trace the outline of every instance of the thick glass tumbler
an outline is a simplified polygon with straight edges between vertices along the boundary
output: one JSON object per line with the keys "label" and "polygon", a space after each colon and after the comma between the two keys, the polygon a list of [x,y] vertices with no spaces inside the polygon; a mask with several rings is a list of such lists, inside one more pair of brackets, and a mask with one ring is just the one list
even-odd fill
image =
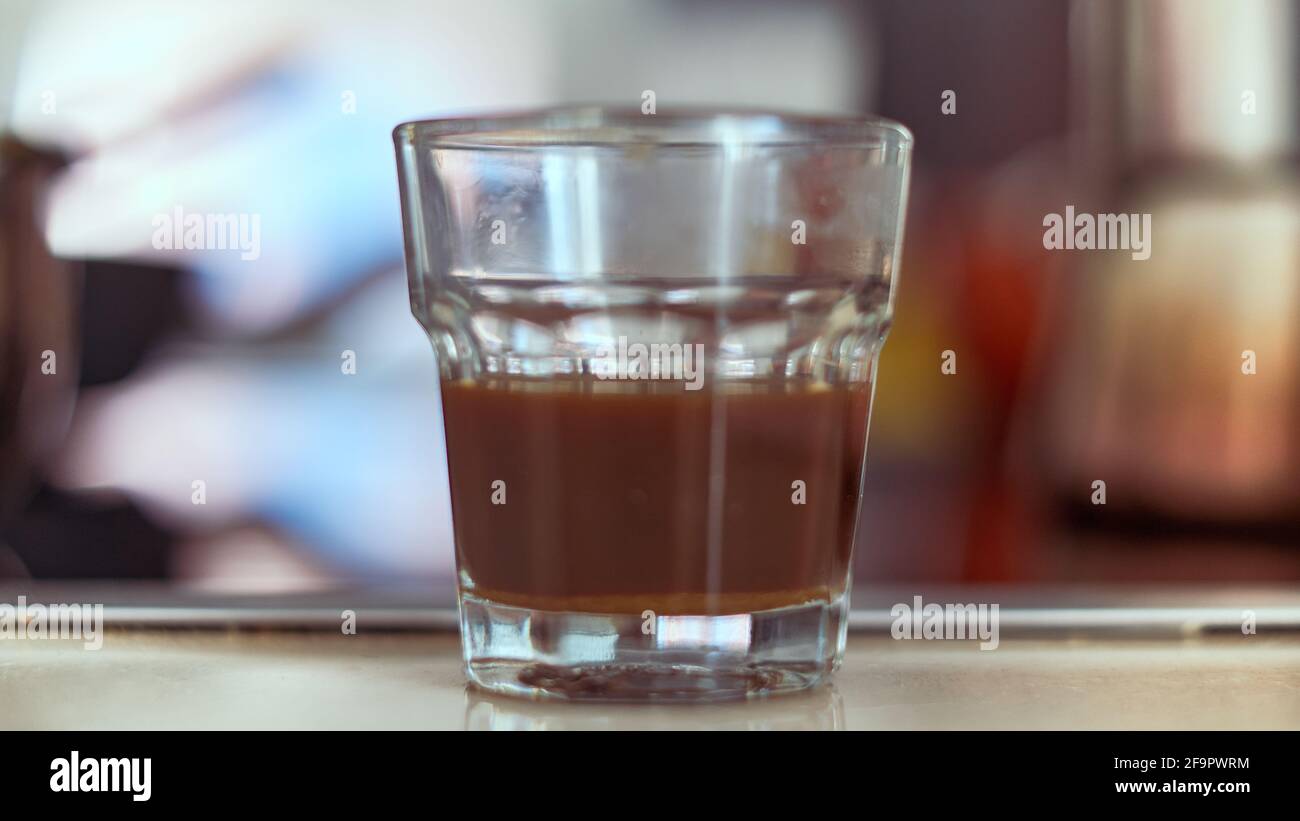
{"label": "thick glass tumbler", "polygon": [[411,122],[395,129],[412,310],[431,338],[439,368],[455,535],[464,657],[469,680],[488,691],[571,699],[722,699],[801,689],[825,681],[841,659],[877,354],[890,324],[912,140],[904,127],[880,120],[803,118],[760,113],[660,115],[576,108],[502,117]]}

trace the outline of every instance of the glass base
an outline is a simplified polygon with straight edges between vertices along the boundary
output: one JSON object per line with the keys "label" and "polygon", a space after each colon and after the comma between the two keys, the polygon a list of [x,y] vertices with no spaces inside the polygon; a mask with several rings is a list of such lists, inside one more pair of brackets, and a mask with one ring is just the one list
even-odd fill
{"label": "glass base", "polygon": [[602,614],[546,611],[501,604],[462,592],[460,606],[463,647],[468,678],[473,685],[489,692],[535,699],[611,701],[720,701],[753,698],[808,689],[826,682],[842,658],[847,626],[847,597],[763,611],[715,616]]}

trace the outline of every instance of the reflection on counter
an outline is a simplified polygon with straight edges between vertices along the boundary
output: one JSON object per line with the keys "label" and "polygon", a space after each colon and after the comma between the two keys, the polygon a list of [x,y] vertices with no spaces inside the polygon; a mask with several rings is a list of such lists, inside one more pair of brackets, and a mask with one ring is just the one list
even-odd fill
{"label": "reflection on counter", "polygon": [[[701,730],[701,710],[689,705],[651,705],[637,704],[597,706],[559,702],[534,702],[489,695],[470,688],[465,694],[465,730]],[[707,722],[710,730],[840,730],[845,728],[843,699],[834,686],[830,685],[806,692],[754,701],[714,704],[708,705]]]}

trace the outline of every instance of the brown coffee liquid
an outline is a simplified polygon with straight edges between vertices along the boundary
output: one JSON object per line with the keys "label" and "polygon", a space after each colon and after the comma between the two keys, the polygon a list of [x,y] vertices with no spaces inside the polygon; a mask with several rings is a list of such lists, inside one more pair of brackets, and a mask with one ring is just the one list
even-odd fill
{"label": "brown coffee liquid", "polygon": [[804,386],[780,382],[730,382],[715,390],[686,391],[680,383],[606,382],[584,379],[501,379],[482,383],[444,382],[442,388],[458,566],[466,592],[501,603],[545,610],[658,615],[737,613],[830,600],[842,593],[847,582],[865,446],[870,385]]}

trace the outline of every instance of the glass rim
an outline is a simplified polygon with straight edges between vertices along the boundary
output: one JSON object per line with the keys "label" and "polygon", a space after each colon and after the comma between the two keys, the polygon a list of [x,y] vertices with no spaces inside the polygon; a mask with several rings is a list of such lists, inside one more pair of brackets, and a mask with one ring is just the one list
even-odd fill
{"label": "glass rim", "polygon": [[912,131],[896,121],[872,115],[831,115],[805,114],[757,108],[677,108],[662,113],[644,114],[638,108],[593,105],[554,107],[412,120],[399,123],[392,132],[397,145],[419,145],[441,149],[531,151],[588,148],[667,150],[697,150],[741,148],[765,149],[830,146],[849,148],[892,147],[904,153],[913,146]]}

